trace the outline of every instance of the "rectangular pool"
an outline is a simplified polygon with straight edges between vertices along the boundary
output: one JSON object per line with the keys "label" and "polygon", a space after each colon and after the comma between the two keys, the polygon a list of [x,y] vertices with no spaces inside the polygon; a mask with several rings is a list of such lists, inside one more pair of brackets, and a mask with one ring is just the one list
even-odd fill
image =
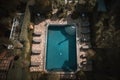
{"label": "rectangular pool", "polygon": [[71,72],[76,71],[77,67],[76,51],[76,30],[75,26],[71,25],[50,25],[48,26],[47,39],[46,55],[46,70],[49,71],[60,71]]}

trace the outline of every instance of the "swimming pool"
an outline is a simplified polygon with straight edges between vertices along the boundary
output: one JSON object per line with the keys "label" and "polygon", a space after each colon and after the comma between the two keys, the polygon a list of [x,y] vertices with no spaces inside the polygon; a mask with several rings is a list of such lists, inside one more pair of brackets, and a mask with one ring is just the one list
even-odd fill
{"label": "swimming pool", "polygon": [[61,71],[72,72],[76,70],[77,68],[76,50],[76,29],[74,25],[49,25],[48,28],[47,35],[46,56],[46,70],[49,71]]}

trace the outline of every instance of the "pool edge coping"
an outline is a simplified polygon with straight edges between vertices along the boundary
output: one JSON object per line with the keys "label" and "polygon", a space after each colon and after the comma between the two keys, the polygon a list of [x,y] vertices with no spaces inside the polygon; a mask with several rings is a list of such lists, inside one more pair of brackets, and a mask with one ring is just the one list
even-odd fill
{"label": "pool edge coping", "polygon": [[57,73],[64,73],[62,74],[68,73],[73,74],[77,72],[78,70],[78,48],[77,35],[78,37],[77,31],[77,27],[79,27],[75,24],[77,23],[65,24],[54,24],[46,23],[45,28],[46,29],[45,32],[46,30],[45,35],[45,48],[44,61],[44,70],[46,73],[53,72],[51,71],[46,70],[46,54],[47,50],[46,52],[47,48],[47,40],[48,34],[47,36],[48,30],[48,26],[53,25],[63,25],[61,26],[68,25],[74,25],[76,28],[76,70],[71,72],[57,71]]}

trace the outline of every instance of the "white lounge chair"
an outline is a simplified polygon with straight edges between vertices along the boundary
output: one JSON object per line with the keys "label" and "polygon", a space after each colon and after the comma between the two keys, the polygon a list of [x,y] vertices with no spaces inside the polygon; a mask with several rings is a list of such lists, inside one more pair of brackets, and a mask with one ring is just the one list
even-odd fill
{"label": "white lounge chair", "polygon": [[31,62],[31,67],[38,67],[40,64],[40,62]]}
{"label": "white lounge chair", "polygon": [[39,31],[34,31],[33,34],[35,36],[41,36],[42,33]]}
{"label": "white lounge chair", "polygon": [[32,42],[35,43],[40,43],[41,41],[42,40],[38,37],[33,37],[33,38]]}
{"label": "white lounge chair", "polygon": [[32,50],[32,54],[36,55],[41,53],[41,50]]}

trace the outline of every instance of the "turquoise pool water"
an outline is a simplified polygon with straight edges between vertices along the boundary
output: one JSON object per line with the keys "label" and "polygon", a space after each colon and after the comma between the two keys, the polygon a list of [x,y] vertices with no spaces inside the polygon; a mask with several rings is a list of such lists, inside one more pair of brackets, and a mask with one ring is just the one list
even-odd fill
{"label": "turquoise pool water", "polygon": [[[49,71],[65,71],[69,72],[74,71],[77,69],[76,51],[76,32],[75,32],[76,30],[74,29],[70,31],[69,29],[65,29],[71,27],[71,25],[64,25],[66,26],[58,25],[50,25],[49,27],[48,25],[47,41],[46,57],[46,70]],[[69,34],[70,33],[72,34]]]}

